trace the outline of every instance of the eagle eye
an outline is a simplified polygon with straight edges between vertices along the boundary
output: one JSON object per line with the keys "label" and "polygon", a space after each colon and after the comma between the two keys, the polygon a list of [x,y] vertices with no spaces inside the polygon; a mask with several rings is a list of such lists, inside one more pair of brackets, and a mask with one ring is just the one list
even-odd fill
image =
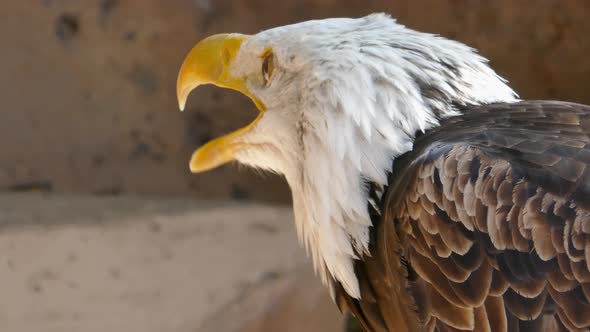
{"label": "eagle eye", "polygon": [[271,50],[266,50],[263,55],[262,68],[261,68],[264,81],[265,84],[269,84],[268,83],[272,77],[272,76],[274,69],[274,65],[273,54]]}

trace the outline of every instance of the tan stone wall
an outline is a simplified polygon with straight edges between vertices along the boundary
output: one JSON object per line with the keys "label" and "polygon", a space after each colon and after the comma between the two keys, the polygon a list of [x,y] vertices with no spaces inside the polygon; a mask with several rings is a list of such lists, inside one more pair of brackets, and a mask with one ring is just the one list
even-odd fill
{"label": "tan stone wall", "polygon": [[252,172],[227,166],[207,174],[195,176],[188,173],[187,162],[191,151],[206,140],[241,126],[256,115],[246,98],[234,93],[212,88],[202,88],[190,97],[187,113],[178,113],[175,98],[175,78],[182,58],[197,40],[212,33],[234,31],[253,33],[269,27],[315,18],[339,16],[358,16],[377,11],[389,12],[410,27],[457,39],[479,48],[501,74],[508,78],[523,98],[551,98],[590,103],[590,19],[590,2],[586,0],[487,1],[451,0],[347,0],[245,0],[241,1],[215,0],[87,0],[4,1],[0,10],[0,95],[2,102],[0,117],[0,187],[18,190],[36,188],[67,192],[166,194],[178,195],[191,194],[206,198],[254,198],[277,202],[288,202],[289,194],[284,181],[272,176],[260,177]]}

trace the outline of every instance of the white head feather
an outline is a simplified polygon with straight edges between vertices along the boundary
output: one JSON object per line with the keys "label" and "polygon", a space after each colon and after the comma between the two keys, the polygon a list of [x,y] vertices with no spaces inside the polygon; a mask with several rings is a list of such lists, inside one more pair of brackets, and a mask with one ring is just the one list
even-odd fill
{"label": "white head feather", "polygon": [[[360,293],[352,262],[368,252],[370,220],[368,209],[368,182],[385,187],[394,157],[412,149],[414,133],[438,126],[438,119],[459,114],[453,105],[476,104],[515,100],[515,94],[472,48],[438,36],[417,32],[398,24],[387,15],[375,14],[357,19],[330,19],[305,22],[264,31],[244,41],[231,69],[233,75],[248,77],[248,89],[265,104],[267,110],[255,128],[241,138],[253,147],[240,152],[236,157],[242,163],[284,174],[292,190],[296,225],[300,239],[311,253],[315,267],[327,284],[332,278],[341,283],[350,296],[360,298]],[[275,70],[268,83],[259,79],[260,53],[272,48]]]}

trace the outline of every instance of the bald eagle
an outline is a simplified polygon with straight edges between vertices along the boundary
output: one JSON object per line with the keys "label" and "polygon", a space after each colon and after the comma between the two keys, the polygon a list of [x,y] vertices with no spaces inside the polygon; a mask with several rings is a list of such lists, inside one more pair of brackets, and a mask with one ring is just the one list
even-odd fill
{"label": "bald eagle", "polygon": [[220,34],[203,39],[188,53],[178,76],[177,95],[182,110],[191,91],[199,85],[210,84],[239,91],[251,99],[260,113],[248,126],[215,139],[195,151],[190,161],[191,172],[203,172],[233,160],[283,175],[291,187],[295,222],[299,238],[309,252],[315,267],[341,310],[353,313],[366,331],[587,331],[590,324],[590,106],[556,101],[522,101],[473,49],[458,42],[406,28],[387,15],[375,14],[356,19],[341,18],[309,21],[267,30],[254,35]]}

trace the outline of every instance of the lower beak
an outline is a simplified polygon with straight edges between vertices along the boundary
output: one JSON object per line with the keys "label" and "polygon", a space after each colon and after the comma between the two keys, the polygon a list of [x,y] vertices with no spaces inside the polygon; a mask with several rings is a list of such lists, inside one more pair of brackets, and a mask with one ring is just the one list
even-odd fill
{"label": "lower beak", "polygon": [[246,126],[223,136],[214,139],[193,152],[189,165],[191,172],[198,173],[210,170],[216,168],[229,162],[235,160],[237,153],[248,146],[248,144],[240,140],[241,137],[252,129],[263,115],[261,111],[254,121]]}
{"label": "lower beak", "polygon": [[221,34],[209,37],[199,42],[189,53],[183,63],[178,76],[177,85],[177,96],[180,109],[184,110],[189,93],[200,85],[210,84],[239,91],[250,98],[255,104],[260,112],[254,121],[246,126],[209,142],[194,152],[190,161],[190,171],[196,173],[213,169],[235,159],[236,155],[249,144],[240,138],[254,128],[263,115],[264,107],[262,103],[250,93],[246,86],[245,78],[233,77],[230,72],[231,66],[243,42],[249,38],[245,35],[235,34]]}

